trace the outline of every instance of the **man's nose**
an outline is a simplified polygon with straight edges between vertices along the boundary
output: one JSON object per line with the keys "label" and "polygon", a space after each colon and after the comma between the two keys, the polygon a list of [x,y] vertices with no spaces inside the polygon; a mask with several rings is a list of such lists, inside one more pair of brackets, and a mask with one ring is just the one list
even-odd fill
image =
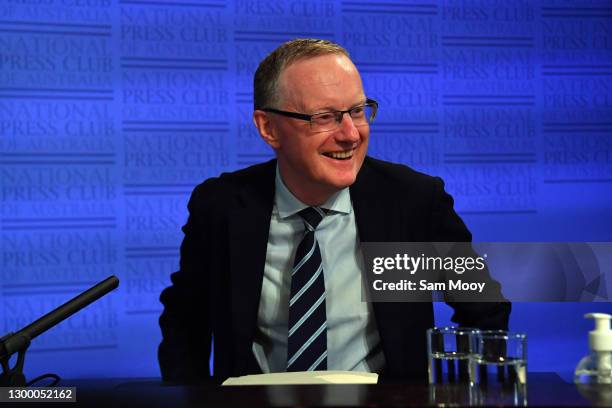
{"label": "man's nose", "polygon": [[340,123],[338,124],[339,128],[339,138],[344,141],[355,141],[359,139],[359,134],[358,130],[354,124],[353,120],[347,111],[344,115],[343,113]]}

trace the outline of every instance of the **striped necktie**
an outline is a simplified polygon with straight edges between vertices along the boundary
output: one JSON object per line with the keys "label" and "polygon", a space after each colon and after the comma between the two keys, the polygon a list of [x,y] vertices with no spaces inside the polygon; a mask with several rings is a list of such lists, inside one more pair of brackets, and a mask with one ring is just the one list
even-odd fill
{"label": "striped necktie", "polygon": [[297,249],[292,271],[291,288],[289,305],[288,336],[288,350],[287,371],[302,371],[327,370],[327,332],[325,290],[325,286],[322,262],[319,246],[315,237],[315,230],[325,215],[324,211],[317,207],[309,207],[299,212],[305,226],[305,233]]}

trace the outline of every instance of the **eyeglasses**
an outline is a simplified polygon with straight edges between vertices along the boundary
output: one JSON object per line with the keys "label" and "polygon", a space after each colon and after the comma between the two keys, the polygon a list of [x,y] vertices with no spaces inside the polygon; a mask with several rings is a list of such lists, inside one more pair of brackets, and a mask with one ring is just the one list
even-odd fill
{"label": "eyeglasses", "polygon": [[269,108],[263,108],[262,111],[278,114],[284,116],[302,120],[310,122],[310,127],[312,132],[322,132],[331,131],[337,129],[342,121],[345,113],[349,115],[355,127],[364,126],[372,123],[377,113],[378,103],[372,99],[366,99],[366,103],[344,111],[331,111],[318,113],[311,115],[301,113],[285,111]]}

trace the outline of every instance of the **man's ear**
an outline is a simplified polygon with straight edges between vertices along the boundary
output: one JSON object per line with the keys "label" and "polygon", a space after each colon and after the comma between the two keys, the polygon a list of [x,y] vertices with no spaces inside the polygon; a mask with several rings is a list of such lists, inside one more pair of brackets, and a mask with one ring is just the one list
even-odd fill
{"label": "man's ear", "polygon": [[280,145],[279,141],[276,135],[274,127],[270,120],[269,116],[263,111],[259,110],[255,110],[253,114],[253,119],[254,123],[257,128],[262,139],[269,145],[274,149],[277,149]]}

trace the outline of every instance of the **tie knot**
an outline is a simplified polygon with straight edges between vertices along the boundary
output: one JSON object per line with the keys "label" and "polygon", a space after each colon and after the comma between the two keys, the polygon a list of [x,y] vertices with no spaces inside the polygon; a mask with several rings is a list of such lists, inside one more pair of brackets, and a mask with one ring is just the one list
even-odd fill
{"label": "tie knot", "polygon": [[322,220],[325,215],[325,211],[318,207],[309,207],[302,210],[298,213],[303,220],[307,229],[310,231],[314,231]]}

